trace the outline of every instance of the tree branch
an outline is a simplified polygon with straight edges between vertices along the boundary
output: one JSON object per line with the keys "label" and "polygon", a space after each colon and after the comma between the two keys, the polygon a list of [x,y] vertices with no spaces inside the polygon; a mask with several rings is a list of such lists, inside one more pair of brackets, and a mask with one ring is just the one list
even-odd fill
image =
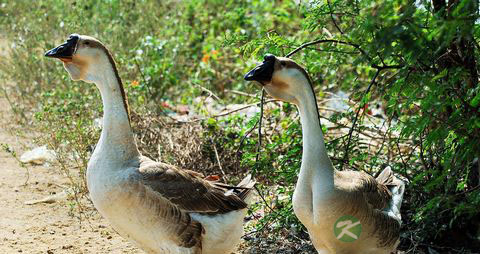
{"label": "tree branch", "polygon": [[[349,42],[332,39],[321,39],[306,43],[305,43],[295,49],[289,53],[284,57],[288,58],[302,50],[310,46],[322,43],[336,43],[350,46],[355,48],[371,62],[372,62],[373,58],[368,55],[366,51],[365,51],[357,44]],[[382,65],[372,64],[371,67],[377,69],[377,70],[394,69],[399,69],[404,67],[404,65]]]}
{"label": "tree branch", "polygon": [[[347,145],[346,145],[344,157],[341,163],[341,167],[343,170],[343,164],[349,160],[348,155],[349,157],[349,149],[353,132],[355,128],[358,118],[360,112],[363,107],[361,104],[360,106],[357,110],[355,117],[349,132],[348,137]],[[376,79],[382,70],[383,69],[377,69],[377,70],[369,85],[365,91],[363,97],[362,95],[362,99],[368,94],[372,87],[375,82]]]}
{"label": "tree branch", "polygon": [[340,28],[336,22],[333,15],[333,11],[331,7],[330,0],[327,0],[327,2],[329,9],[331,19],[334,25],[341,34],[343,35],[344,33]]}
{"label": "tree branch", "polygon": [[295,49],[289,53],[284,57],[287,57],[288,58],[297,53],[301,50],[307,47],[318,44],[323,43],[337,43],[351,46],[357,49],[358,50],[366,57],[370,60],[371,60],[371,58],[363,49],[362,50],[358,44],[332,39],[321,39],[306,43],[305,43]]}
{"label": "tree branch", "polygon": [[[262,94],[260,104],[260,115],[259,120],[258,137],[258,141],[257,145],[256,158],[255,162],[258,163],[261,149],[262,139],[262,133],[261,133],[263,114],[263,107],[265,99],[265,95],[266,95],[265,89],[262,89]],[[258,192],[258,189],[257,190]]]}

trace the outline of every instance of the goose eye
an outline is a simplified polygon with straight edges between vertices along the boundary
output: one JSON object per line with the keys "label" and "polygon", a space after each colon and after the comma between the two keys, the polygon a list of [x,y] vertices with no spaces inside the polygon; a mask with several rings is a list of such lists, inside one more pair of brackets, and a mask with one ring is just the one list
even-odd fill
{"label": "goose eye", "polygon": [[282,61],[281,64],[281,66],[286,66],[286,62]]}
{"label": "goose eye", "polygon": [[83,44],[86,45],[87,45],[87,46],[91,44],[89,43],[91,42],[87,41]]}

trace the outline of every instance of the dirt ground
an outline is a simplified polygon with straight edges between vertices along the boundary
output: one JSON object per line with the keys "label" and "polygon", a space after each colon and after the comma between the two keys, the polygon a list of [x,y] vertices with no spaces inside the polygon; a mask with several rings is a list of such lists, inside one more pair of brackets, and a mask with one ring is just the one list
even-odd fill
{"label": "dirt ground", "polygon": [[[122,238],[109,227],[107,222],[98,215],[93,216],[89,222],[85,221],[81,223],[78,219],[73,218],[68,214],[70,210],[67,200],[49,204],[43,203],[32,205],[25,205],[24,202],[43,198],[63,191],[61,186],[66,185],[67,181],[54,167],[28,166],[29,176],[29,181],[25,184],[27,177],[27,170],[21,167],[13,156],[2,148],[0,153],[0,253],[8,254],[13,253],[73,253],[77,254],[84,253],[143,253]],[[11,117],[8,104],[4,99],[0,99],[0,144],[6,144],[19,155],[23,154],[22,144],[28,143],[28,140],[19,138],[12,134],[15,130],[6,125]]]}

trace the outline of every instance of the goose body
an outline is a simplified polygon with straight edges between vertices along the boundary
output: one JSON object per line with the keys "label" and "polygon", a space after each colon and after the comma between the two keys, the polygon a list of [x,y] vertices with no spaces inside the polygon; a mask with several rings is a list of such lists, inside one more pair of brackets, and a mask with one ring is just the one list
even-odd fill
{"label": "goose body", "polygon": [[268,93],[278,99],[296,104],[300,114],[303,137],[303,151],[301,167],[293,197],[293,206],[295,214],[307,229],[318,253],[325,254],[389,254],[397,248],[401,221],[400,208],[404,190],[404,183],[394,176],[390,168],[386,168],[376,179],[364,172],[350,171],[339,171],[335,170],[327,154],[321,128],[315,96],[309,76],[304,69],[290,59],[266,55],[263,63],[245,75],[245,80],[255,80],[262,84]]}
{"label": "goose body", "polygon": [[100,90],[104,108],[103,127],[100,139],[89,161],[87,171],[87,183],[91,199],[101,215],[105,217],[119,234],[133,242],[147,253],[166,254],[228,254],[233,251],[243,233],[243,222],[254,181],[248,176],[237,187],[204,180],[199,173],[152,160],[139,154],[130,125],[128,105],[125,93],[112,56],[102,43],[92,37],[81,35],[71,35],[65,43],[47,52],[46,56],[60,59],[73,80],[82,80],[96,85]]}

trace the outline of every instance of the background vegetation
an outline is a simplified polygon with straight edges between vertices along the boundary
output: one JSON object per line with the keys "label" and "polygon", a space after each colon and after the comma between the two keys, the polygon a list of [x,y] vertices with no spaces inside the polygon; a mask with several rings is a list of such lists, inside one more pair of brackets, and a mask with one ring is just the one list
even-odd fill
{"label": "background vegetation", "polygon": [[[11,1],[0,0],[0,33],[11,43],[10,58],[0,60],[0,78],[13,84],[1,83],[2,95],[8,98],[21,123],[38,132],[38,143],[47,143],[58,152],[61,171],[70,176],[78,198],[85,194],[84,173],[90,152],[100,133],[93,123],[102,113],[99,95],[93,86],[70,81],[61,64],[44,58],[43,53],[65,39],[71,33],[87,34],[99,38],[113,51],[134,112],[134,126],[143,152],[153,157],[210,174],[219,174],[229,181],[235,181],[248,171],[255,173],[266,202],[259,202],[252,210],[251,216],[266,215],[253,225],[257,229],[245,237],[254,246],[258,238],[271,237],[270,241],[308,239],[292,212],[290,200],[301,158],[301,132],[298,120],[294,120],[296,109],[289,104],[265,105],[264,142],[258,161],[255,125],[260,117],[231,114],[221,118],[213,116],[209,110],[212,98],[216,106],[234,103],[256,103],[259,99],[258,88],[244,82],[242,75],[267,53],[284,55],[304,43],[316,41],[293,56],[295,60],[304,65],[314,80],[319,100],[324,102],[330,93],[341,89],[349,94],[351,108],[345,112],[323,113],[329,152],[337,169],[364,170],[373,174],[388,164],[409,181],[403,206],[404,221],[400,249],[413,253],[476,253],[480,248],[480,187],[478,158],[480,154],[480,87],[478,83],[478,64],[480,28],[478,24],[478,2],[473,0],[443,0],[423,1],[397,0],[247,1],[194,0],[186,1],[47,0],[29,1],[25,0]],[[173,120],[169,116],[178,111],[178,105],[191,105],[201,120],[186,123]],[[372,120],[369,110],[375,103],[381,104],[385,120]]]}

